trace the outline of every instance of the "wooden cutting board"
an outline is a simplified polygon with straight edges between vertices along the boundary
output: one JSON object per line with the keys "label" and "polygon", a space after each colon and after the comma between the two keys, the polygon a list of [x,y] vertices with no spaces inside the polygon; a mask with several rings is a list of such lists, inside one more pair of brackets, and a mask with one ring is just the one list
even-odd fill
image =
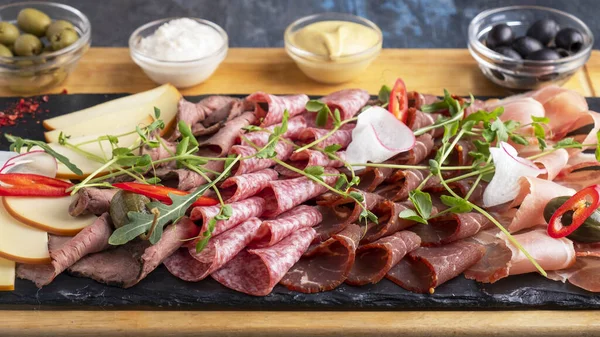
{"label": "wooden cutting board", "polygon": [[[426,312],[420,311],[398,312],[269,312],[265,311],[243,312],[233,311],[217,312],[163,311],[52,311],[9,310],[0,312],[0,336],[162,336],[335,336],[446,336],[450,335],[477,336],[492,334],[496,336],[592,336],[600,331],[599,313],[592,311],[486,311]],[[227,57],[215,74],[206,83],[181,91],[186,95],[213,93],[247,93],[259,90],[274,93],[290,93],[325,94],[342,88],[355,87],[365,88],[375,95],[382,84],[392,84],[397,77],[403,77],[409,89],[427,93],[441,94],[443,87],[458,95],[508,95],[507,91],[490,83],[481,73],[466,49],[384,50],[363,76],[353,82],[337,86],[318,84],[304,76],[282,49],[230,49]],[[57,94],[65,89],[70,93],[94,93],[137,92],[156,87],[131,60],[127,48],[92,48],[82,59],[74,72],[62,85],[48,92]],[[588,64],[564,85],[587,96],[595,96],[600,88],[600,53],[594,51]],[[1,96],[15,96],[12,92],[0,89]]]}

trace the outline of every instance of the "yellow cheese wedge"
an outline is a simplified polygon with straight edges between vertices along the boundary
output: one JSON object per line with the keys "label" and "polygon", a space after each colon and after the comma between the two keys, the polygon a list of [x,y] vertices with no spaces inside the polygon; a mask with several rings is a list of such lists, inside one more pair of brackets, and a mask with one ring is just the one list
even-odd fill
{"label": "yellow cheese wedge", "polygon": [[161,110],[161,118],[168,126],[175,118],[178,103],[182,96],[176,88],[168,83],[154,89],[136,94],[120,98],[85,109],[49,119],[43,121],[43,126],[49,130],[59,130],[72,127],[80,123],[87,123],[92,120],[97,121],[95,128],[94,133],[111,133],[114,128],[117,121],[125,116],[137,116],[132,119],[134,123],[145,118],[147,116],[154,116],[154,106]]}
{"label": "yellow cheese wedge", "polygon": [[[0,257],[8,259],[16,262],[34,264],[42,264],[51,262],[48,249],[48,236],[46,232],[26,225],[13,218],[6,210],[3,205],[0,205]],[[31,213],[36,211],[37,205],[31,205]]]}
{"label": "yellow cheese wedge", "polygon": [[[113,130],[120,129],[130,131],[135,131],[136,126],[144,127],[152,123],[154,120],[150,115],[140,116],[140,114],[125,114],[118,119],[108,120],[102,116],[95,118],[61,129],[50,131],[44,133],[45,138],[47,143],[58,143],[60,134],[62,133],[71,137],[93,136],[116,135]],[[109,130],[104,126],[108,123],[113,124]]]}
{"label": "yellow cheese wedge", "polygon": [[0,258],[0,291],[10,291],[14,290],[15,276],[15,270],[16,266],[15,262],[6,259]]}
{"label": "yellow cheese wedge", "polygon": [[52,234],[67,236],[73,236],[87,226],[92,224],[97,218],[95,215],[88,215],[73,217],[68,213],[69,206],[74,197],[70,196],[56,198],[30,197],[3,197],[3,204],[8,213],[16,219],[27,225],[34,227]]}

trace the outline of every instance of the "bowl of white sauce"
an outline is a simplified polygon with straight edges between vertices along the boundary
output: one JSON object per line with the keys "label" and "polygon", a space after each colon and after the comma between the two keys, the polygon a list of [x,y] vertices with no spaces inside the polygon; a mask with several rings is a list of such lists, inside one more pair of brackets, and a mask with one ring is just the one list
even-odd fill
{"label": "bowl of white sauce", "polygon": [[211,76],[226,56],[228,49],[228,35],[221,27],[214,23],[206,20],[194,18],[167,18],[143,25],[133,32],[129,40],[130,53],[134,62],[139,65],[149,78],[160,84],[170,83],[179,88],[187,88],[203,82]]}

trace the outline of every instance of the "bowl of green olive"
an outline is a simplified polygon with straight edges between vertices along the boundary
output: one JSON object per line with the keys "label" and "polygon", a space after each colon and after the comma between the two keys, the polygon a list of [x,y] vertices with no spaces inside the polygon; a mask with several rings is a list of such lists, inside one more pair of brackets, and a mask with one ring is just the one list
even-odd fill
{"label": "bowl of green olive", "polygon": [[31,94],[41,92],[62,83],[73,70],[80,59],[90,46],[91,40],[91,26],[87,17],[81,12],[73,7],[62,4],[49,2],[21,2],[7,5],[0,6],[0,86],[17,93]]}

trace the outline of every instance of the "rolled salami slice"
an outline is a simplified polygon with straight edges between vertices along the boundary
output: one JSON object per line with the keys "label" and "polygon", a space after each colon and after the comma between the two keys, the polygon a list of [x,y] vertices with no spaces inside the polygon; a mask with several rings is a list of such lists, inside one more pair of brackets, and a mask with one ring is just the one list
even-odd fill
{"label": "rolled salami slice", "polygon": [[[252,217],[257,217],[261,215],[265,207],[265,200],[259,197],[252,197],[245,200],[231,203],[232,213],[231,217],[227,220],[221,220],[217,221],[212,235],[215,236],[226,231],[231,228]],[[220,212],[220,205],[215,206],[204,206],[194,207],[191,212],[190,217],[192,221],[202,220],[202,226],[200,233],[205,232],[208,228],[208,222]],[[195,245],[196,242],[192,243]]]}
{"label": "rolled salami slice", "polygon": [[450,244],[439,247],[421,247],[410,253],[395,266],[391,268],[386,277],[403,288],[418,293],[428,293],[433,294],[436,287],[457,276],[482,258],[485,251],[483,246],[475,243],[463,241],[457,241]]}
{"label": "rolled salami slice", "polygon": [[260,219],[253,217],[225,232],[210,239],[208,245],[198,254],[194,246],[187,248],[180,248],[177,253],[166,259],[164,263],[168,270],[175,276],[187,281],[196,282],[205,278],[213,272],[220,268],[232,259],[252,241],[256,234],[261,223]]}
{"label": "rolled salami slice", "polygon": [[479,213],[472,212],[472,213],[453,214],[432,219],[429,220],[427,225],[419,224],[411,227],[409,230],[415,233],[421,238],[423,246],[437,246],[447,244],[455,241],[473,236],[482,230],[494,227],[493,223],[483,215]]}
{"label": "rolled salami slice", "polygon": [[[247,139],[257,146],[262,147],[268,143],[268,139],[270,135],[274,130],[275,127],[282,125],[280,124],[270,126],[264,129],[268,131],[261,131],[249,132],[242,135],[241,134],[239,143],[242,145],[251,145],[244,140],[245,137]],[[281,136],[291,140],[295,140],[298,136],[307,126],[306,119],[302,116],[297,116],[288,120],[287,131]]]}
{"label": "rolled salami slice", "polygon": [[283,213],[274,219],[265,221],[261,224],[255,239],[249,246],[253,248],[261,248],[271,246],[275,244],[294,232],[305,227],[312,227],[318,224],[322,221],[322,215],[315,207],[304,205],[300,205],[287,212]]}
{"label": "rolled salami slice", "polygon": [[409,192],[417,188],[424,179],[425,175],[422,171],[410,169],[411,170],[396,170],[388,179],[388,184],[378,187],[374,192],[388,199],[394,201],[402,201],[407,199]]}
{"label": "rolled salami slice", "polygon": [[408,253],[418,248],[421,241],[417,235],[408,231],[401,231],[380,239],[372,243],[361,246],[357,249],[355,261],[350,273],[345,282],[352,285],[365,285],[369,283],[376,283],[383,279],[389,270],[394,266]]}
{"label": "rolled salami slice", "polygon": [[[346,120],[352,118],[359,112],[361,108],[365,106],[370,98],[369,94],[366,90],[358,89],[344,89],[330,94],[321,98],[320,101],[328,105],[328,106],[332,112],[339,108],[341,120]],[[333,121],[330,117],[327,122],[328,127],[333,124]]]}
{"label": "rolled salami slice", "polygon": [[307,253],[294,265],[282,279],[280,283],[291,290],[306,293],[313,293],[332,290],[344,282],[349,274],[355,259],[355,253],[362,231],[358,225],[352,224],[341,232],[332,236],[332,237]]}
{"label": "rolled salami slice", "polygon": [[250,112],[246,112],[230,121],[226,122],[224,126],[215,134],[206,140],[200,142],[198,154],[202,156],[223,156],[227,154],[235,143],[235,142],[243,132],[242,128],[251,124],[256,120],[254,113]]}
{"label": "rolled salami slice", "polygon": [[[330,145],[336,144],[340,145],[342,149],[346,148],[350,143],[352,139],[352,128],[348,128],[343,129],[339,129],[333,133],[333,134],[319,142],[316,146],[324,148]],[[300,143],[304,144],[308,144],[313,142],[325,136],[330,130],[318,128],[306,128],[303,132],[298,135],[298,139]]]}
{"label": "rolled salami slice", "polygon": [[[236,145],[231,148],[230,154],[239,155],[243,157],[252,157],[239,161],[232,169],[233,175],[240,175],[255,172],[275,165],[275,161],[271,159],[264,159],[253,157],[257,152],[257,150],[250,146]],[[293,146],[286,142],[281,141],[276,144],[275,150],[277,154],[276,157],[281,160],[287,160],[293,151]]]}
{"label": "rolled salami slice", "polygon": [[275,286],[293,265],[297,262],[313,240],[315,235],[314,229],[307,227],[297,231],[273,246],[265,248],[243,250],[224,266],[211,275],[216,281],[231,289],[251,295],[258,296],[264,296],[269,294]]}
{"label": "rolled salami slice", "polygon": [[219,189],[223,199],[227,202],[234,202],[243,200],[255,195],[268,185],[268,181],[277,180],[278,176],[277,172],[271,169],[264,169],[256,172],[230,177],[223,182],[220,186]]}
{"label": "rolled salami slice", "polygon": [[[258,195],[265,199],[265,207],[263,216],[268,217],[274,217],[295,207],[308,200],[316,197],[327,191],[326,187],[306,177],[301,177],[292,179],[273,181],[269,182],[269,185]],[[325,174],[322,179],[326,184],[331,186],[336,183],[338,171],[331,168],[325,168]]]}
{"label": "rolled salami slice", "polygon": [[[331,167],[336,168],[344,166],[343,161],[332,159],[330,159],[328,155],[320,151],[308,149],[300,152],[292,153],[288,164],[302,171],[308,167],[313,166]],[[287,177],[297,177],[301,175],[280,165],[276,165],[275,170],[281,175]],[[335,155],[344,161],[345,158],[345,151],[338,151]]]}
{"label": "rolled salami slice", "polygon": [[[399,213],[407,209],[415,209],[411,202],[407,201],[407,202],[396,203],[386,200],[385,201],[378,203],[376,207],[371,211],[378,216],[378,224],[370,224],[364,237],[361,242],[366,243],[373,242],[381,238],[410,227],[416,224],[414,221],[400,218]],[[438,213],[434,205],[432,210],[432,214]]]}
{"label": "rolled salami slice", "polygon": [[283,120],[284,111],[287,110],[290,117],[292,117],[302,113],[305,111],[305,106],[309,99],[307,95],[301,94],[302,95],[279,96],[272,95],[261,92],[256,92],[245,98],[249,101],[255,103],[255,109],[254,113],[258,120],[262,119],[261,126],[265,127],[279,123]]}

